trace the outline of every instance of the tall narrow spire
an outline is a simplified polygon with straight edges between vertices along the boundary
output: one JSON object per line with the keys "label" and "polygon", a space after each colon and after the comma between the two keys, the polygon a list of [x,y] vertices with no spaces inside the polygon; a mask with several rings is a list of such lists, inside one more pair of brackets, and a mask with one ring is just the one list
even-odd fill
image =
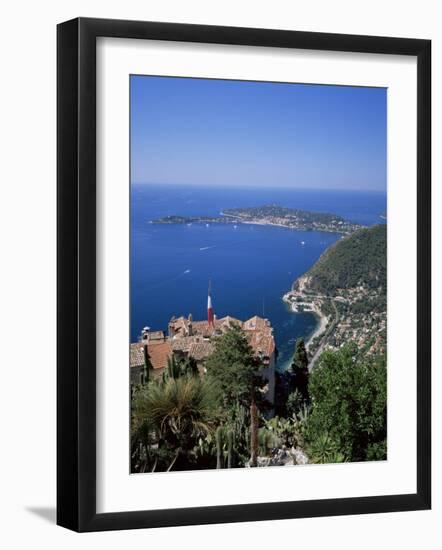
{"label": "tall narrow spire", "polygon": [[214,314],[212,305],[211,294],[211,281],[209,278],[208,296],[207,313],[209,326],[214,326]]}

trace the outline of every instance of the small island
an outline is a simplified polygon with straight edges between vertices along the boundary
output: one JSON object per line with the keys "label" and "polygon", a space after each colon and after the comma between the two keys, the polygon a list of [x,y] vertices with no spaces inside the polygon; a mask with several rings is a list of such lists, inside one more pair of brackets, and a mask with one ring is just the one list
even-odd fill
{"label": "small island", "polygon": [[340,216],[333,214],[308,211],[283,207],[276,205],[266,205],[257,207],[223,209],[219,216],[193,216],[171,215],[150,221],[155,224],[190,224],[194,223],[209,224],[213,223],[230,224],[248,224],[277,226],[299,231],[321,231],[349,235],[364,227],[346,220]]}

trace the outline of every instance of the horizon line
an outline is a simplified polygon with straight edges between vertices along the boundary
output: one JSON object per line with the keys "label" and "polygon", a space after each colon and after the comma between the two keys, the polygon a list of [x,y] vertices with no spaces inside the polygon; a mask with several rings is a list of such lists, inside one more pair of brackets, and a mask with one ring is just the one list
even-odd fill
{"label": "horizon line", "polygon": [[160,186],[191,187],[216,188],[234,188],[273,189],[283,189],[301,191],[329,191],[352,192],[360,192],[387,193],[387,189],[354,188],[328,187],[296,187],[284,185],[271,184],[267,185],[257,185],[244,183],[238,184],[214,184],[192,183],[160,182],[151,182],[131,181],[129,185]]}

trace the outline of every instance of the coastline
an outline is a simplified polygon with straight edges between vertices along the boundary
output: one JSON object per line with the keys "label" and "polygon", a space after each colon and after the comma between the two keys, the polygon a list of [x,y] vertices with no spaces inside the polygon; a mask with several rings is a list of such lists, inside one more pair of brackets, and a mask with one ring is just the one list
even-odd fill
{"label": "coastline", "polygon": [[[305,232],[315,232],[335,234],[341,235],[341,238],[349,234],[344,232],[341,230],[338,231],[325,228],[317,229],[308,229],[300,227],[287,225],[286,224],[271,222],[249,221],[237,221],[236,224],[247,225],[265,226],[274,227],[278,227],[283,228],[294,231]],[[234,223],[233,221],[228,223]]]}
{"label": "coastline", "polygon": [[[305,339],[305,344],[307,351],[308,351],[311,344],[314,339],[323,335],[326,331],[329,319],[315,303],[311,303],[309,309],[305,309],[302,311],[311,313],[316,317],[317,323],[315,328]],[[290,296],[292,296],[292,290],[283,296],[283,301],[288,305],[291,312],[294,313],[301,313],[298,309],[298,305],[290,300]],[[299,280],[303,278],[302,277],[293,283],[293,287]]]}
{"label": "coastline", "polygon": [[275,204],[261,206],[225,209],[220,210],[218,214],[200,215],[189,216],[185,214],[179,214],[170,215],[151,220],[150,223],[159,224],[184,224],[188,225],[201,223],[207,226],[218,223],[225,224],[237,224],[281,227],[298,231],[316,231],[349,235],[363,227],[359,224],[345,219],[339,215],[330,213],[296,209],[279,206]]}
{"label": "coastline", "polygon": [[309,351],[310,345],[315,338],[323,335],[326,331],[329,319],[323,314],[321,310],[315,309],[313,312],[318,321],[317,326],[313,332],[309,335],[305,342],[306,350]]}
{"label": "coastline", "polygon": [[[183,235],[171,227],[163,237],[159,228],[153,225],[151,220],[177,212],[190,217],[206,212],[217,218],[229,207],[248,207],[251,202],[251,189],[230,188],[227,194],[225,189],[187,186],[137,185],[131,195],[134,238],[132,242],[133,255],[138,259],[131,272],[132,289],[131,300],[131,333],[135,339],[146,322],[144,313],[148,311],[150,324],[161,330],[169,320],[165,312],[178,310],[184,314],[200,309],[198,315],[205,315],[205,304],[201,306],[201,293],[195,291],[196,286],[206,289],[207,270],[213,272],[216,291],[213,298],[216,309],[241,317],[243,307],[240,286],[248,288],[250,273],[262,267],[263,257],[256,259],[258,252],[248,253],[255,243],[260,246],[261,232],[268,243],[274,242],[279,257],[268,246],[265,260],[285,276],[278,277],[277,286],[270,269],[262,270],[266,288],[273,288],[274,294],[265,297],[265,310],[271,321],[279,346],[278,369],[282,370],[291,363],[294,351],[294,339],[304,337],[312,352],[314,347],[311,343],[320,333],[321,317],[310,310],[310,315],[294,315],[292,308],[281,299],[296,283],[297,278],[318,260],[315,254],[309,262],[299,261],[303,254],[311,251],[309,238],[313,239],[319,255],[340,239],[340,235],[323,232],[309,231],[308,235],[283,225],[245,224],[237,226],[239,235],[232,238],[241,240],[245,233],[250,241],[238,242],[231,254],[228,247],[218,245],[223,234],[233,232],[234,219],[219,233],[204,228],[205,232],[191,231],[184,231],[190,254],[173,263],[165,262],[158,245],[165,238],[178,245]],[[344,219],[354,219],[355,223],[368,225],[381,222],[378,215],[386,210],[384,193],[373,202],[371,193],[321,192],[308,190],[278,189],[271,186],[262,189],[253,187],[253,201],[257,204],[276,203],[295,208],[299,204],[306,210],[314,212],[337,211]],[[252,263],[244,263],[233,284],[222,256],[235,263],[245,248]],[[248,292],[255,299],[251,307],[263,312],[263,290],[254,285]],[[215,244],[219,246],[206,251],[200,251],[200,247]],[[307,241],[304,248],[298,245],[301,240]],[[279,261],[280,256],[286,257],[287,261]],[[162,287],[153,287],[160,280]],[[152,262],[157,266],[153,272],[151,267]],[[183,275],[189,267],[192,272]]]}
{"label": "coastline", "polygon": [[[150,224],[165,225],[190,225],[195,224],[206,225],[215,224],[230,225],[244,225],[263,226],[284,228],[292,231],[307,232],[320,232],[341,235],[342,238],[351,234],[351,231],[346,231],[341,228],[337,229],[328,227],[314,228],[309,228],[302,226],[291,225],[287,224],[274,222],[266,220],[245,220],[236,218],[231,215],[220,212],[221,216],[224,216],[224,220],[222,217],[218,220],[211,218],[191,221],[187,222],[163,221],[152,219],[147,221]],[[360,228],[365,227],[361,225]]]}
{"label": "coastline", "polygon": [[[329,318],[318,308],[311,308],[313,309],[306,310],[305,313],[312,313],[316,320],[316,327],[308,335],[303,337],[304,339],[306,350],[308,353],[311,344],[315,338],[320,337],[325,335],[329,324]],[[291,314],[302,313],[297,310],[296,305],[290,302],[288,298],[291,293],[291,291],[283,295],[282,301],[283,300]],[[283,372],[289,369],[293,359],[293,352],[290,358],[278,367],[279,371]],[[311,364],[313,365],[317,358],[318,352],[313,353]],[[293,286],[297,281],[295,279]]]}

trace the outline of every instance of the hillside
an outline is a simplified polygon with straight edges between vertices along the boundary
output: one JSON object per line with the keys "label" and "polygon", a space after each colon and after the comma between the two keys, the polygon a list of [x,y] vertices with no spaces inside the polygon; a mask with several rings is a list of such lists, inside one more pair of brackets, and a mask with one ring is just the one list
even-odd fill
{"label": "hillside", "polygon": [[337,242],[325,252],[306,275],[309,279],[308,287],[312,291],[333,295],[337,289],[354,287],[362,285],[372,288],[386,288],[387,261],[386,254],[387,241],[386,236],[386,224],[361,229],[350,236]]}
{"label": "hillside", "polygon": [[327,213],[312,212],[303,210],[284,207],[276,205],[263,205],[265,206],[242,208],[224,209],[223,214],[227,216],[232,216],[245,219],[252,218],[278,218],[297,219],[305,223],[310,223],[317,222],[325,224],[337,223],[346,221],[340,216]]}
{"label": "hillside", "polygon": [[312,367],[321,352],[326,349],[339,349],[343,344],[354,342],[361,354],[373,355],[386,352],[386,320],[387,250],[386,225],[378,225],[368,228],[364,228],[337,242],[326,251],[309,271],[295,282],[292,289],[284,298],[294,312],[307,311],[315,312],[321,319],[320,327],[308,343],[308,349],[312,359]]}

